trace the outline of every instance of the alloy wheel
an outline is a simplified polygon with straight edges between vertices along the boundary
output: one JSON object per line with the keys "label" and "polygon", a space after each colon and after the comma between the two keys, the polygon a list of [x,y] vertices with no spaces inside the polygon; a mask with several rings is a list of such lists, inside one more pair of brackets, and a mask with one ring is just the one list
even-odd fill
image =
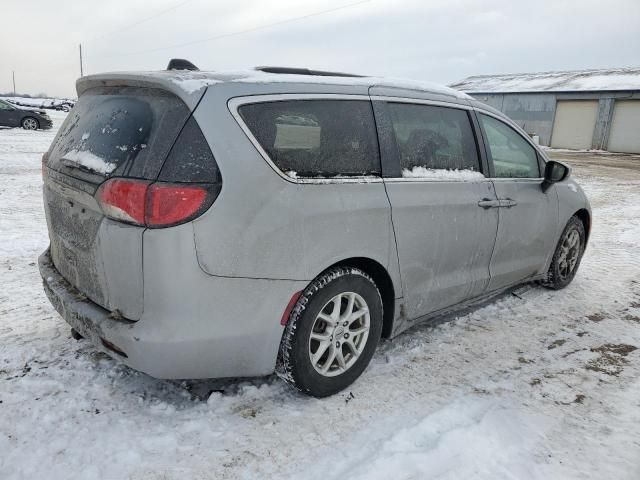
{"label": "alloy wheel", "polygon": [[368,305],[362,296],[353,292],[343,292],[335,296],[327,302],[315,319],[309,340],[309,356],[314,369],[323,376],[331,377],[339,375],[351,368],[366,347],[370,326],[370,315]]}
{"label": "alloy wheel", "polygon": [[565,236],[561,245],[561,252],[558,261],[558,271],[560,278],[564,280],[570,276],[576,267],[578,261],[580,250],[580,233],[575,229],[571,229]]}
{"label": "alloy wheel", "polygon": [[35,130],[38,128],[38,124],[36,120],[31,118],[26,118],[23,122],[23,127],[27,130]]}

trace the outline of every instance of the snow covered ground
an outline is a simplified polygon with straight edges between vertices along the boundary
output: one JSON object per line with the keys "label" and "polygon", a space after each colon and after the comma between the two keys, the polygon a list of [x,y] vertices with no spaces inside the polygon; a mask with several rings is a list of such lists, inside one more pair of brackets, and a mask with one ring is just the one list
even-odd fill
{"label": "snow covered ground", "polygon": [[624,168],[625,161],[639,163],[638,157],[616,157],[615,166],[599,166],[605,156],[584,154],[567,156],[576,166],[574,172],[590,197],[595,212],[592,239],[576,280],[565,291],[553,292],[537,287],[523,288],[488,305],[437,326],[421,326],[381,345],[368,370],[348,391],[322,401],[296,394],[275,377],[238,383],[159,381],[123,366],[93,349],[88,343],[71,340],[68,327],[47,302],[42,290],[36,260],[48,243],[41,201],[40,158],[65,114],[53,111],[54,129],[47,132],[0,129],[0,441],[0,479],[219,479],[230,478],[389,479],[639,479],[640,475],[640,351],[640,295],[640,169]]}
{"label": "snow covered ground", "polygon": [[16,96],[2,96],[1,99],[15,103],[24,106],[28,106],[34,108],[45,108],[43,106],[56,105],[64,101],[70,99],[53,98],[43,97],[35,98]]}

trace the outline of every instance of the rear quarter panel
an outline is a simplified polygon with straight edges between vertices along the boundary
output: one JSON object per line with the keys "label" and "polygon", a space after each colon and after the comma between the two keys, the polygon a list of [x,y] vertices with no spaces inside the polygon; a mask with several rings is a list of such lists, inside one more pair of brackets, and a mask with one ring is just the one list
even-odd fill
{"label": "rear quarter panel", "polygon": [[395,284],[400,285],[389,206],[383,182],[379,181],[354,183],[342,181],[315,184],[299,183],[282,178],[269,164],[249,139],[229,110],[228,99],[243,91],[237,87],[231,91],[225,86],[210,87],[195,113],[197,119],[219,165],[223,181],[222,191],[211,209],[194,223],[194,228],[198,261],[205,272],[220,276],[302,280],[310,280],[332,264],[351,257],[369,257],[387,268]]}

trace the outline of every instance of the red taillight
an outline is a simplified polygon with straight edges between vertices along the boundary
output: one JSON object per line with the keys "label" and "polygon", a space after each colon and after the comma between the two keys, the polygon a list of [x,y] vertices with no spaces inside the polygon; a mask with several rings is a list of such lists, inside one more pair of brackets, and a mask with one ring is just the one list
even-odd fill
{"label": "red taillight", "polygon": [[200,210],[206,202],[207,196],[207,190],[200,186],[178,185],[157,183],[150,186],[147,199],[146,224],[153,227],[172,225],[183,221],[190,218]]}
{"label": "red taillight", "polygon": [[98,190],[98,200],[105,215],[113,219],[148,227],[165,227],[185,222],[202,212],[207,205],[209,196],[206,187],[195,185],[153,183],[146,181],[115,178],[105,182]]}
{"label": "red taillight", "polygon": [[107,180],[100,188],[98,194],[98,198],[104,213],[109,217],[113,219],[141,225],[145,224],[145,208],[146,196],[149,185],[149,182],[137,180],[120,179],[116,179]]}

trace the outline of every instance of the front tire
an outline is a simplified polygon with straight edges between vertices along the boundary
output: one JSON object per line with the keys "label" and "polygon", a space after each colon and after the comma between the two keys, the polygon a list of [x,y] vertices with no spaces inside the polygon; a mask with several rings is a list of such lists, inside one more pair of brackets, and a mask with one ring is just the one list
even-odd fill
{"label": "front tire", "polygon": [[380,294],[373,280],[362,270],[351,267],[335,267],[318,276],[302,293],[290,315],[281,343],[276,372],[279,376],[299,390],[315,397],[325,397],[339,392],[354,382],[369,364],[381,336],[383,320],[383,307]]}
{"label": "front tire", "polygon": [[557,246],[547,275],[547,279],[543,283],[546,287],[557,290],[565,287],[572,281],[576,274],[585,249],[586,241],[586,236],[584,226],[581,220],[574,215],[568,222],[561,236]]}
{"label": "front tire", "polygon": [[21,124],[23,129],[28,130],[36,130],[39,128],[39,124],[38,120],[32,117],[26,117],[22,120]]}

